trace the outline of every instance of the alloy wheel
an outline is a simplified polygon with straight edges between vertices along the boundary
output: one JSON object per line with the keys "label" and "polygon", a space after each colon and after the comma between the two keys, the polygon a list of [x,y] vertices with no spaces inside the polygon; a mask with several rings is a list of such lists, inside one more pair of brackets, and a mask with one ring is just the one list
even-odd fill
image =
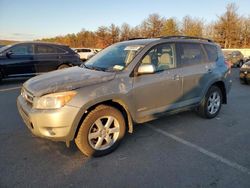
{"label": "alloy wheel", "polygon": [[220,108],[221,103],[221,99],[220,95],[217,91],[213,91],[215,92],[211,93],[210,98],[209,96],[207,108],[209,113],[213,115],[213,114],[217,113],[217,112]]}
{"label": "alloy wheel", "polygon": [[119,136],[120,130],[120,126],[118,120],[112,116],[105,116],[98,118],[90,128],[89,131],[88,136],[88,140],[91,147],[96,150],[105,150],[111,147],[117,140]]}

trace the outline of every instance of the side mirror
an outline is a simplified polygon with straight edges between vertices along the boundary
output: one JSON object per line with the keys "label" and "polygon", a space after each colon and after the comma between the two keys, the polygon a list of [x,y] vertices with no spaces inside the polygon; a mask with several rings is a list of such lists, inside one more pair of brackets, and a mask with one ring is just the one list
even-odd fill
{"label": "side mirror", "polygon": [[10,56],[14,53],[11,51],[7,51],[6,54],[7,57],[10,58]]}
{"label": "side mirror", "polygon": [[139,75],[142,74],[151,74],[155,73],[156,70],[154,65],[150,64],[143,64],[141,65],[140,65],[138,69],[138,73]]}

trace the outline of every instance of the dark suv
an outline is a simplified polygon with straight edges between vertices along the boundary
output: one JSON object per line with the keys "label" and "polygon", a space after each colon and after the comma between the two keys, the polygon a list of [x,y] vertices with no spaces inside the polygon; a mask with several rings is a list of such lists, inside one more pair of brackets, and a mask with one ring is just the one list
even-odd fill
{"label": "dark suv", "polygon": [[226,61],[230,63],[232,67],[241,67],[244,63],[244,56],[241,52],[236,50],[236,51],[227,50],[223,50],[223,53]]}
{"label": "dark suv", "polygon": [[6,46],[0,48],[0,80],[3,78],[21,76],[35,75],[41,73],[72,66],[79,65],[81,64],[81,62],[78,54],[77,54],[71,49],[67,46],[52,43],[36,42],[24,42]]}
{"label": "dark suv", "polygon": [[117,43],[103,50],[93,57],[80,67],[73,67],[57,72],[52,72],[34,77],[24,83],[21,94],[18,98],[17,103],[20,114],[27,126],[34,135],[68,143],[74,140],[80,150],[88,156],[97,156],[107,154],[116,148],[124,136],[126,131],[132,132],[134,123],[143,123],[154,119],[162,115],[188,109],[195,109],[203,118],[214,118],[219,112],[222,105],[227,103],[227,94],[231,87],[230,69],[225,61],[220,47],[209,39],[175,36],[162,38],[133,40]]}

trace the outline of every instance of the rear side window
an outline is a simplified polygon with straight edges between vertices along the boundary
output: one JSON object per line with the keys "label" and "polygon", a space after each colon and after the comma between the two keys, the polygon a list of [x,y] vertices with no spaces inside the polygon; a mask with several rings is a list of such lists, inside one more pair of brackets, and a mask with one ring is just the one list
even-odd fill
{"label": "rear side window", "polygon": [[203,50],[200,44],[192,43],[179,43],[178,46],[179,46],[179,50],[180,56],[181,66],[188,66],[202,63],[206,62],[206,58]]}
{"label": "rear side window", "polygon": [[218,51],[216,46],[212,45],[205,44],[204,46],[208,57],[209,62],[213,62],[217,61],[218,56],[218,52],[216,51]]}
{"label": "rear side window", "polygon": [[89,49],[78,49],[78,52],[83,52],[83,53],[87,52],[91,52],[91,50]]}
{"label": "rear side window", "polygon": [[82,52],[91,52],[91,50],[89,49],[82,49]]}
{"label": "rear side window", "polygon": [[60,54],[68,53],[66,51],[60,48],[56,48],[56,52]]}
{"label": "rear side window", "polygon": [[38,54],[47,54],[56,53],[56,49],[50,46],[44,45],[36,45],[35,52]]}

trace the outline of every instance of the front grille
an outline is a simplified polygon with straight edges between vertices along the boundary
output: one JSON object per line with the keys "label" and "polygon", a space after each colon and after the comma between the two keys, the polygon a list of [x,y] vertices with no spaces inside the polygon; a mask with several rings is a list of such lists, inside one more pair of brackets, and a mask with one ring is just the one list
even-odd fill
{"label": "front grille", "polygon": [[21,94],[24,99],[30,104],[33,105],[34,96],[28,91],[23,87],[21,91]]}

